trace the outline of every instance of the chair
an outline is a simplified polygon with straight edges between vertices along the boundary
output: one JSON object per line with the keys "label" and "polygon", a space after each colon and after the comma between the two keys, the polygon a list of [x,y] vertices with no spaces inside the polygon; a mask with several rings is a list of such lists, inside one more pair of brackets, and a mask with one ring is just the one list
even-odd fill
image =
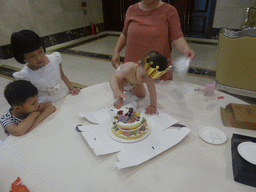
{"label": "chair", "polygon": [[246,13],[247,11],[247,16],[245,22],[242,24],[241,29],[244,29],[250,27],[256,27],[256,7],[249,7],[251,8],[247,8]]}
{"label": "chair", "polygon": [[216,66],[216,88],[220,90],[224,90],[228,92],[240,95],[252,97],[256,98],[256,27],[251,28],[247,28],[243,30],[239,31],[234,31],[226,28],[222,28],[219,33],[219,40],[215,54]]}

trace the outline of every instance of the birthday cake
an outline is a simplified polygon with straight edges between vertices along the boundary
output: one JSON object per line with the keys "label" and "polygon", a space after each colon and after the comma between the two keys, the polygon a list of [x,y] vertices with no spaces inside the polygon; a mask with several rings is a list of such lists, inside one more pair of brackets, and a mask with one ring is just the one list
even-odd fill
{"label": "birthday cake", "polygon": [[114,117],[113,127],[111,129],[112,133],[117,137],[123,139],[131,140],[141,138],[141,137],[146,135],[149,131],[149,129],[145,127],[147,127],[146,119],[143,117],[142,116],[139,111],[134,110],[133,108],[130,108],[126,110],[118,110],[116,115]]}

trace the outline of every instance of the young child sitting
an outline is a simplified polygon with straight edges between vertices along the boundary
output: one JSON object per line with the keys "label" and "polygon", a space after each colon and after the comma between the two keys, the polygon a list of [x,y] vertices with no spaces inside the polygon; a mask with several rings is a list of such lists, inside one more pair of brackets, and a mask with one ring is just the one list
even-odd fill
{"label": "young child sitting", "polygon": [[38,90],[31,82],[23,80],[18,80],[8,84],[5,89],[4,94],[7,101],[11,106],[11,107],[2,117],[0,121],[2,126],[5,132],[9,137],[10,134],[15,136],[19,136],[23,135],[34,128],[42,121],[55,111],[57,109],[49,102],[38,104]]}
{"label": "young child sitting", "polygon": [[151,51],[144,55],[141,60],[138,61],[138,63],[128,62],[124,64],[119,66],[119,67],[115,73],[111,75],[110,80],[110,85],[113,92],[114,98],[117,99],[114,103],[114,105],[118,110],[122,106],[124,98],[127,98],[124,92],[125,91],[131,90],[137,97],[142,98],[146,96],[146,90],[143,83],[146,83],[150,96],[150,105],[146,109],[146,114],[155,114],[157,111],[157,99],[155,86],[154,81],[158,78],[164,74],[170,69],[168,66],[168,59],[161,54],[155,51]]}
{"label": "young child sitting", "polygon": [[50,55],[45,55],[46,51],[42,40],[35,32],[28,30],[23,30],[12,34],[11,39],[11,43],[14,56],[17,61],[22,64],[26,64],[21,71],[13,73],[13,77],[17,80],[25,80],[29,81],[36,86],[39,92],[39,103],[43,102],[48,101],[54,102],[62,98],[71,92],[72,95],[76,95],[80,92],[80,88],[75,88],[68,79],[63,72],[61,63],[62,59],[60,53],[55,52]]}

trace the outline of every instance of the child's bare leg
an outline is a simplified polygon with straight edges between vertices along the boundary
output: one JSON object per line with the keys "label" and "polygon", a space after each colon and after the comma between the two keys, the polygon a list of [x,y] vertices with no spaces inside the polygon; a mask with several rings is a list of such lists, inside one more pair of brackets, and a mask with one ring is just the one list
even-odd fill
{"label": "child's bare leg", "polygon": [[123,99],[121,98],[120,98],[116,99],[116,100],[113,105],[114,105],[115,108],[120,109],[123,103]]}
{"label": "child's bare leg", "polygon": [[134,94],[135,95],[139,98],[144,98],[146,95],[146,90],[143,84],[137,84],[137,87],[136,88],[132,88],[134,89],[132,90]]}

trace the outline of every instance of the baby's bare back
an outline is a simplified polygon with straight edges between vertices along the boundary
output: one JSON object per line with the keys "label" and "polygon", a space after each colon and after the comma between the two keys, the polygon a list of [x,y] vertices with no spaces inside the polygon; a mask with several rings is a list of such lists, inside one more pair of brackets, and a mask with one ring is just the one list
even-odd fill
{"label": "baby's bare back", "polygon": [[123,76],[123,77],[129,85],[130,84],[136,84],[137,81],[136,76],[136,71],[139,66],[137,63],[131,62],[127,62],[127,63],[120,65],[120,70],[116,72],[118,73]]}

